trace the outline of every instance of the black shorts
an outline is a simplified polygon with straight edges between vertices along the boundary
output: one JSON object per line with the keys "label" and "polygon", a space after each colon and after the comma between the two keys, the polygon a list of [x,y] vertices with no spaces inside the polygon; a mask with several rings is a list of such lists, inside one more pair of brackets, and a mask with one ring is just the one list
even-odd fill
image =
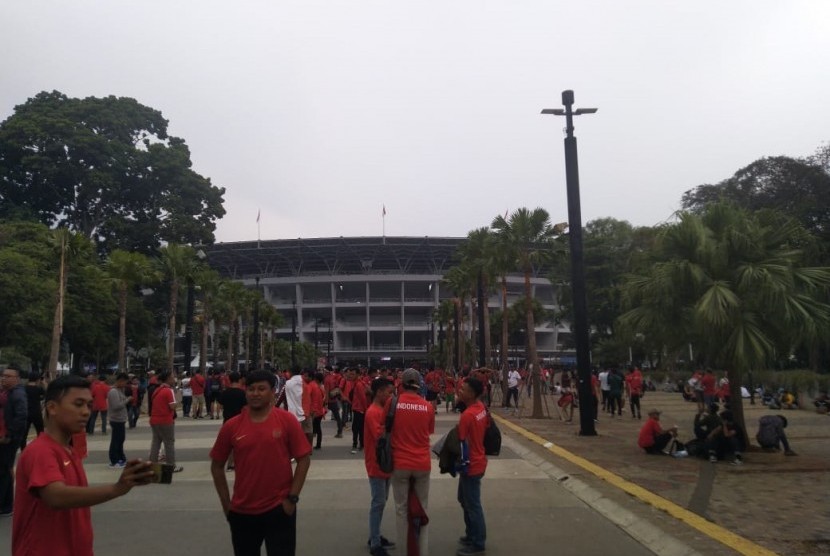
{"label": "black shorts", "polygon": [[439,393],[428,390],[426,396],[426,400],[429,401],[433,401],[437,400],[438,396]]}

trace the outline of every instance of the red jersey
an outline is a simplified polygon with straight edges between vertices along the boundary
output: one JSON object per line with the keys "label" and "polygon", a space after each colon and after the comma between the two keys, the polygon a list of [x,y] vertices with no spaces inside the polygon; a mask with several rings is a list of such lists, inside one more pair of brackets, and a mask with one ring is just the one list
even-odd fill
{"label": "red jersey", "polygon": [[[330,393],[334,388],[340,388],[340,384],[342,377],[339,373],[330,373],[325,377],[324,384],[326,392]],[[334,397],[336,400],[337,396]]]}
{"label": "red jersey", "polygon": [[467,441],[469,459],[468,476],[479,476],[485,474],[487,463],[483,442],[486,430],[489,425],[490,418],[484,405],[481,401],[477,401],[465,409],[460,418],[458,428],[458,435],[459,441]]}
{"label": "red jersey", "polygon": [[386,410],[376,404],[372,403],[366,412],[364,423],[364,459],[368,477],[381,478],[389,478],[391,474],[383,472],[377,464],[376,455],[376,447],[377,439],[383,434],[385,427]]}
{"label": "red jersey", "polygon": [[352,410],[359,413],[364,413],[368,409],[369,403],[366,384],[362,379],[358,379],[353,382],[351,397]]}
{"label": "red jersey", "polygon": [[355,381],[348,380],[343,378],[340,385],[343,400],[348,401],[346,402],[351,402],[351,394],[353,389],[355,385]]}
{"label": "red jersey", "polygon": [[17,467],[15,493],[14,516],[12,523],[12,554],[16,556],[93,556],[93,534],[90,507],[53,510],[36,495],[37,489],[56,482],[61,482],[69,486],[87,487],[88,483],[81,459],[73,449],[61,445],[46,433],[41,433],[21,454]]}
{"label": "red jersey", "polygon": [[456,381],[454,377],[450,376],[446,376],[444,380],[445,386],[444,390],[445,394],[455,394],[456,390]]}
{"label": "red jersey", "polygon": [[303,415],[307,418],[311,419],[313,418],[312,411],[312,407],[311,392],[313,387],[312,384],[303,380],[302,385],[303,388],[301,402],[303,411]]}
{"label": "red jersey", "polygon": [[716,392],[716,379],[714,374],[706,372],[701,378],[700,381],[703,391],[704,395],[710,396],[714,396]]}
{"label": "red jersey", "polygon": [[425,383],[429,391],[437,393],[441,392],[442,388],[443,374],[438,371],[432,371],[426,374]]}
{"label": "red jersey", "polygon": [[643,449],[648,448],[654,445],[656,438],[661,432],[661,428],[659,423],[656,419],[649,418],[640,430],[638,441],[638,446]]}
{"label": "red jersey", "polygon": [[237,513],[255,515],[267,512],[279,505],[290,492],[293,474],[290,458],[299,459],[311,454],[311,447],[299,423],[294,415],[280,408],[273,408],[264,422],[252,422],[247,406],[241,413],[227,421],[220,430],[210,454],[212,460],[224,463],[233,452],[236,471],[230,510]]}
{"label": "red jersey", "polygon": [[398,399],[391,437],[394,468],[399,469],[419,471],[431,471],[430,443],[429,436],[434,433],[435,425],[435,417],[434,410],[431,404],[416,394],[405,389]]}
{"label": "red jersey", "polygon": [[310,385],[311,415],[314,417],[320,417],[324,416],[326,412],[323,401],[323,391],[321,386],[314,380]]}
{"label": "red jersey", "polygon": [[643,382],[642,375],[639,370],[634,370],[626,376],[625,381],[627,386],[629,390],[629,395],[641,395],[643,390],[642,391],[642,386]]}
{"label": "red jersey", "polygon": [[174,423],[174,407],[170,405],[175,403],[175,397],[172,388],[166,384],[162,384],[153,392],[152,409],[149,421],[151,425],[169,425]]}
{"label": "red jersey", "polygon": [[106,411],[108,407],[107,398],[110,388],[105,382],[99,380],[94,383],[91,389],[92,399],[93,397],[92,406],[93,411]]}
{"label": "red jersey", "polygon": [[190,384],[192,391],[193,396],[199,396],[204,395],[206,382],[204,377],[200,374],[195,374],[191,379]]}

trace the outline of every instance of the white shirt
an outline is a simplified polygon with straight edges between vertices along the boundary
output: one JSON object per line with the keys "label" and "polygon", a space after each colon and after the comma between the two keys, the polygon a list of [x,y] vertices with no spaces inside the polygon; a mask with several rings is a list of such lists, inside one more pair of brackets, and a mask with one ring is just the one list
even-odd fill
{"label": "white shirt", "polygon": [[611,389],[608,383],[608,371],[601,371],[598,376],[600,383],[601,390],[608,391]]}
{"label": "white shirt", "polygon": [[293,375],[286,383],[285,389],[288,411],[295,415],[300,422],[305,421],[305,415],[302,404],[303,384],[303,380],[302,375]]}
{"label": "white shirt", "polygon": [[508,387],[511,388],[517,387],[519,383],[521,377],[518,371],[514,369],[508,373]]}

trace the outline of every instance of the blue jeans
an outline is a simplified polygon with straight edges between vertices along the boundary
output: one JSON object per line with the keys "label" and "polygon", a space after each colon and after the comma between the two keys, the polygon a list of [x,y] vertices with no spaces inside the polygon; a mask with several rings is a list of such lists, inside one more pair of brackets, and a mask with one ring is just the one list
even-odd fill
{"label": "blue jeans", "polygon": [[126,456],[124,452],[125,432],[126,422],[116,422],[110,421],[110,425],[112,433],[111,436],[109,450],[109,459],[111,464],[115,464],[121,462],[126,462]]}
{"label": "blue jeans", "polygon": [[476,549],[484,550],[486,539],[486,527],[483,509],[481,503],[481,482],[483,475],[471,476],[462,473],[459,477],[458,492],[458,500],[462,507],[463,511],[466,530],[465,535],[471,546]]}
{"label": "blue jeans", "polygon": [[371,492],[371,501],[369,515],[369,524],[370,548],[374,549],[381,546],[381,537],[380,528],[384,510],[390,489],[390,479],[386,478],[373,477],[369,477],[370,488]]}

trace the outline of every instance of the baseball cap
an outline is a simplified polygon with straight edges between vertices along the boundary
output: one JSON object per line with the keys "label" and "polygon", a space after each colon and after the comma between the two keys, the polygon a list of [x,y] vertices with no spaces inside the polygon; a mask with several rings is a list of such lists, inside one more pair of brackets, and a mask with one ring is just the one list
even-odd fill
{"label": "baseball cap", "polygon": [[420,372],[412,368],[408,368],[403,372],[402,377],[402,382],[403,386],[415,384],[420,386],[421,378]]}

